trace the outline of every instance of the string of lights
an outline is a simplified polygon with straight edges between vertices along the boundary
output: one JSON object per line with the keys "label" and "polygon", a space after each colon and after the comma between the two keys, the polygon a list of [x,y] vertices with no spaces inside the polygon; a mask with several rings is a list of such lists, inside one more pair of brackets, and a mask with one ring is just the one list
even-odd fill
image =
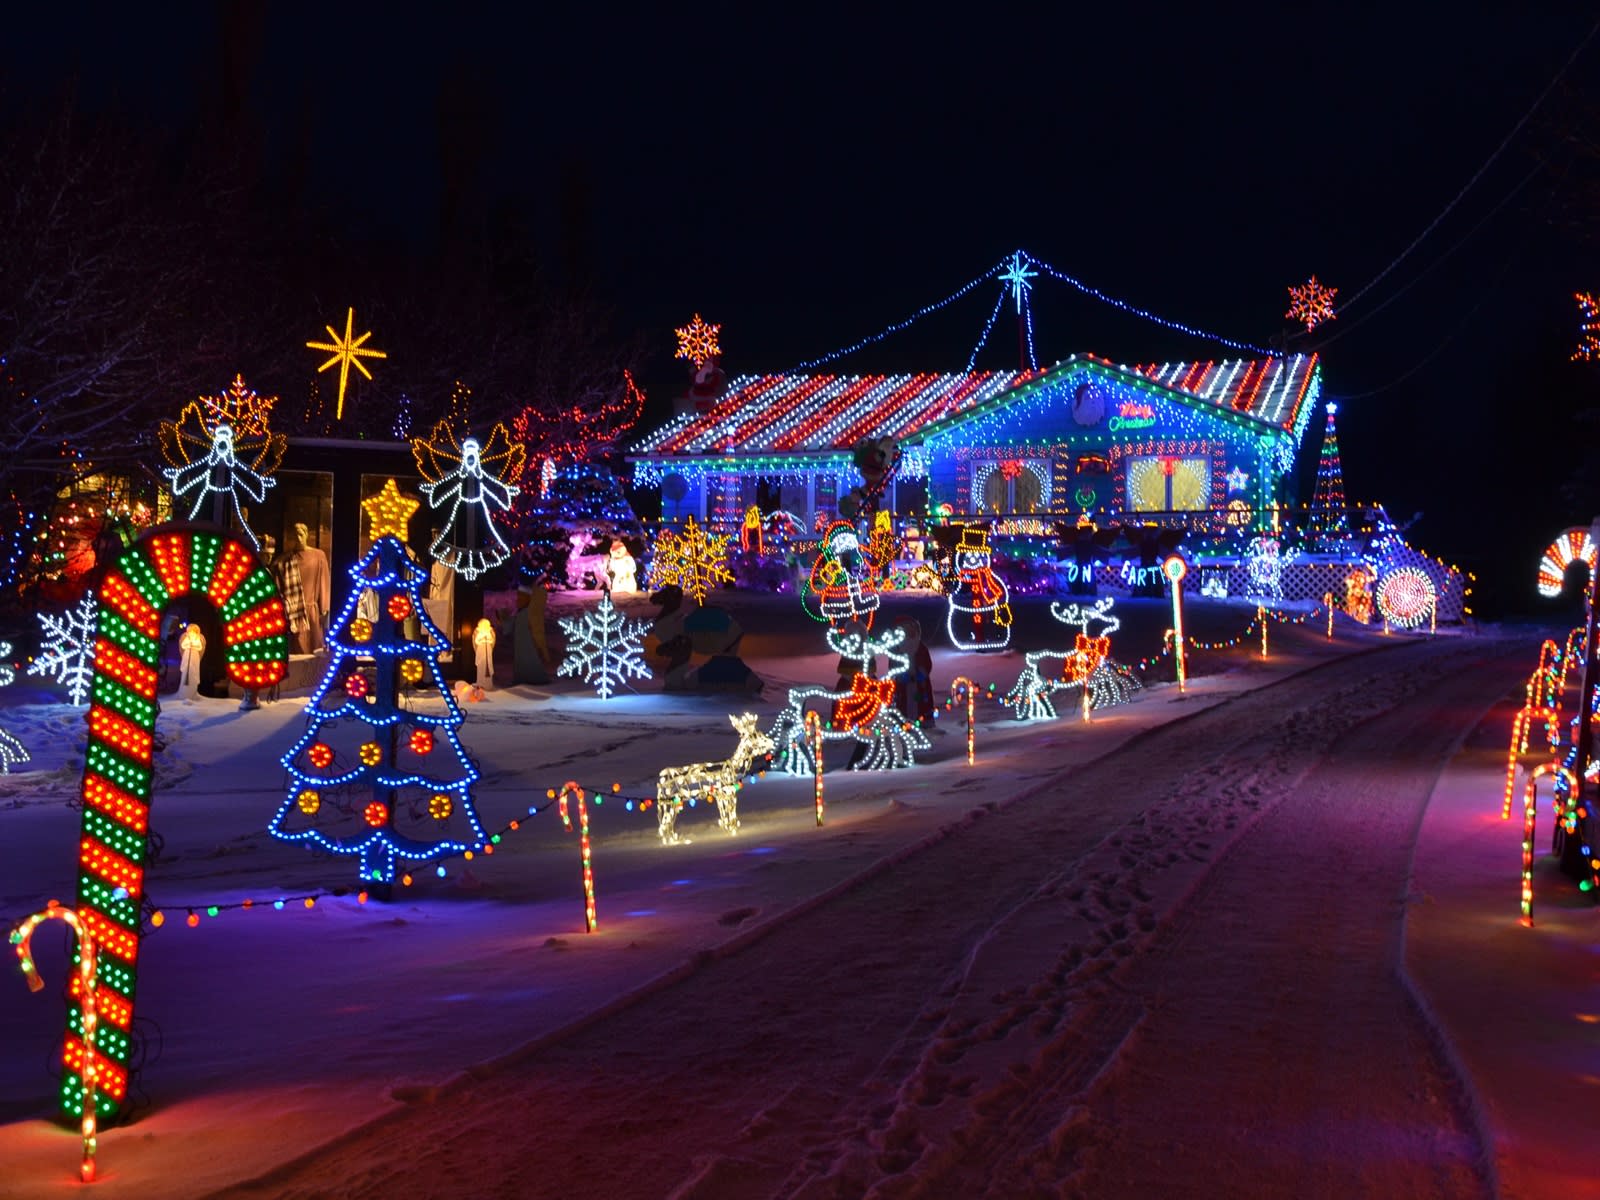
{"label": "string of lights", "polygon": [[1003,285],[983,329],[970,354],[965,369],[964,374],[970,375],[973,371],[977,356],[985,346],[1007,294],[1006,289]]}
{"label": "string of lights", "polygon": [[997,264],[944,299],[923,307],[909,317],[850,345],[813,359],[798,364],[784,375],[810,369],[838,359],[883,339],[908,327],[924,317],[945,307],[968,294],[987,280],[996,277],[1003,269],[1002,264]]}
{"label": "string of lights", "polygon": [[1575,47],[1564,63],[1501,142],[1439,213],[1396,257],[1365,285],[1348,296],[1337,312],[1341,314],[1373,288],[1413,252],[1453,210],[1511,143],[1600,30],[1600,21],[1597,21]]}

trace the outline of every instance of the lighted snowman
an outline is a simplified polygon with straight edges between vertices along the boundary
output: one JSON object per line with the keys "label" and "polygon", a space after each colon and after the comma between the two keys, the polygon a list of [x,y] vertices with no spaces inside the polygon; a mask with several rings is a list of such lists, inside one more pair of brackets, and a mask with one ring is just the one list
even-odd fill
{"label": "lighted snowman", "polygon": [[1009,644],[1012,616],[1005,584],[994,574],[987,530],[967,525],[963,530],[955,555],[956,586],[950,591],[947,627],[952,644],[960,650],[998,651]]}
{"label": "lighted snowman", "polygon": [[606,569],[610,579],[610,590],[613,595],[637,593],[638,589],[636,574],[637,564],[624,542],[615,538],[610,545]]}

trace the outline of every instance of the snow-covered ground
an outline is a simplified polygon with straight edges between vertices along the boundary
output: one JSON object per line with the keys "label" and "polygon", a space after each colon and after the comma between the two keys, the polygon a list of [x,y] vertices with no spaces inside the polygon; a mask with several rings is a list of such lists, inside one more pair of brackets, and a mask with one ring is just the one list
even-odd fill
{"label": "snow-covered ground", "polygon": [[[580,1169],[593,1195],[663,1195],[685,1182],[699,1196],[885,1190],[994,1162],[964,1150],[974,1129],[996,1141],[1018,1061],[1051,1076],[1078,1071],[1083,1114],[1064,1121],[1044,1089],[1023,1088],[1034,1114],[1016,1126],[1032,1182],[1048,1176],[1127,1186],[1105,1164],[1143,1156],[1094,1097],[1137,1110],[1142,1037],[1193,1037],[1182,1025],[1119,1028],[1111,968],[1186,971],[1197,988],[1227,955],[1228,929],[1199,916],[1217,878],[1281,918],[1262,938],[1265,961],[1299,950],[1327,957],[1315,924],[1327,892],[1302,893],[1303,866],[1323,853],[1315,835],[1279,853],[1228,849],[1273,818],[1293,826],[1303,780],[1326,789],[1331,749],[1482,657],[1489,690],[1450,693],[1439,755],[1530,667],[1536,639],[1451,638],[1425,644],[1344,627],[1331,643],[1317,623],[1273,630],[1268,661],[1255,642],[1206,657],[1186,695],[1166,684],[1090,721],[1017,722],[993,700],[980,707],[976,767],[966,765],[963,723],[945,715],[924,764],[905,772],[843,772],[841,749],[826,778],[827,825],[815,827],[810,780],[769,776],[742,791],[740,836],[727,837],[703,807],[681,817],[688,845],[660,846],[653,812],[629,811],[618,797],[590,808],[600,931],[585,935],[577,840],[551,810],[527,820],[490,855],[425,878],[386,905],[344,896],[274,910],[273,898],[354,884],[353,860],[314,856],[263,832],[284,791],[279,756],[305,725],[292,698],[243,715],[229,702],[166,703],[153,823],[165,842],[146,889],[171,919],[143,943],[139,1000],[149,1051],[141,1083],[150,1110],[101,1138],[101,1192],[113,1196],[191,1197],[260,1178],[252,1194],[571,1194]],[[497,830],[565,781],[647,795],[661,767],[724,756],[734,748],[727,715],[749,709],[769,725],[792,683],[832,684],[834,659],[788,597],[725,597],[749,631],[742,651],[769,686],[759,699],[643,693],[602,702],[572,683],[502,690],[470,709],[461,736],[485,772],[475,794],[484,822]],[[34,752],[33,769],[0,781],[0,917],[17,918],[73,891],[83,711],[36,703],[20,687],[0,696],[0,720]],[[44,996],[0,985],[0,1197],[56,1194],[74,1178],[75,1136],[48,1121],[61,1019],[62,941],[40,932]],[[1366,825],[1338,852],[1401,872],[1431,777],[1412,786],[1399,817]],[[1021,657],[944,652],[939,611],[926,600],[914,609],[935,649],[935,684],[962,673],[1006,691]],[[1515,927],[1517,831],[1496,822],[1473,844],[1497,843],[1490,914],[1529,940],[1548,936]],[[1127,662],[1158,650],[1165,606],[1129,604],[1113,654]],[[1442,1179],[1471,1179],[1478,1165],[1440,1096]],[[1251,609],[1193,605],[1193,635],[1217,640],[1244,627]],[[1391,797],[1378,773],[1350,768],[1361,803],[1381,815]],[[746,1155],[723,1144],[762,1123],[791,1131]],[[1037,646],[1065,641],[1038,605],[1018,605]],[[453,1188],[418,1164],[446,1141],[459,1181]],[[835,998],[806,1026],[808,976]],[[382,1117],[381,1171],[360,1128]],[[1416,1149],[1394,1130],[1372,1143],[1403,1157]],[[257,901],[186,926],[187,910]],[[1578,942],[1551,953],[1580,972]],[[1581,982],[1549,966],[1521,978]],[[1217,1045],[1198,1067],[1225,1060],[1238,1046]],[[1335,1096],[1359,1108],[1360,1077]],[[1570,996],[1575,1011],[1600,1012],[1600,1001]],[[847,1089],[830,1099],[809,1071]],[[1413,929],[1413,961],[1432,938]],[[826,962],[847,979],[821,983]],[[1452,879],[1471,856],[1449,856]]]}

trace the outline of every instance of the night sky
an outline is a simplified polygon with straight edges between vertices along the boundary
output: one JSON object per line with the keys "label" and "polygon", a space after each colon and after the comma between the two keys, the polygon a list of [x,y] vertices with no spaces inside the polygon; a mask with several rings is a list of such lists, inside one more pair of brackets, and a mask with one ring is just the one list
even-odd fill
{"label": "night sky", "polygon": [[[70,16],[13,12],[0,58],[11,103],[78,73],[83,101],[182,134],[244,80],[246,118],[269,171],[310,124],[312,174],[329,227],[378,253],[426,258],[436,247],[443,203],[526,215],[547,254],[593,282],[625,332],[645,332],[661,350],[644,373],[660,411],[684,382],[670,331],[696,311],[721,324],[729,372],[781,370],[874,332],[953,291],[1018,247],[1111,294],[1189,324],[1262,345],[1285,336],[1285,287],[1314,273],[1350,297],[1386,268],[1478,170],[1587,36],[1597,15],[1585,5],[1458,7],[1377,14],[1324,5],[1203,10],[1203,6],[1063,6],[1052,16],[991,4],[863,16],[856,6],[660,6],[642,14],[602,5],[536,15],[457,5],[399,18],[377,6],[258,4],[232,8],[92,6]],[[1575,517],[1558,486],[1582,453],[1574,414],[1600,397],[1600,368],[1567,363],[1578,329],[1572,290],[1600,288],[1600,212],[1577,204],[1570,147],[1585,104],[1600,107],[1600,38],[1592,40],[1521,132],[1416,251],[1330,326],[1289,346],[1323,350],[1326,394],[1336,397],[1349,495],[1383,501],[1421,547],[1478,570],[1484,609],[1532,608],[1537,551]],[[1121,361],[1230,356],[1236,352],[1151,325],[1041,278],[1033,295],[1040,358],[1090,351]],[[849,370],[962,370],[999,287],[987,283],[961,302],[841,364]],[[1016,330],[1002,321],[978,365],[1016,366]]]}

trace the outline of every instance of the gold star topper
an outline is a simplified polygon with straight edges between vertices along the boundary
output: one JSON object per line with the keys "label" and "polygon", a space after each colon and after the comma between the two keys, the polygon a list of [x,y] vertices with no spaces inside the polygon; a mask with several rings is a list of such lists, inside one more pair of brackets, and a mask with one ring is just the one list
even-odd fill
{"label": "gold star topper", "polygon": [[332,356],[318,367],[319,373],[339,363],[340,371],[336,419],[341,418],[350,367],[354,366],[370,381],[373,377],[360,358],[386,358],[386,353],[363,345],[373,334],[369,331],[357,337],[353,336],[353,308],[348,308],[345,332],[342,338],[330,324],[325,327],[331,340],[327,342],[307,341],[306,347],[330,352]]}
{"label": "gold star topper", "polygon": [[389,478],[381,491],[361,502],[370,519],[370,539],[375,542],[386,535],[392,535],[405,543],[408,539],[409,521],[421,502],[404,496],[399,492],[395,479]]}
{"label": "gold star topper", "polygon": [[676,328],[674,332],[678,340],[678,347],[675,353],[675,358],[692,360],[697,371],[711,358],[721,353],[717,338],[722,325],[705,322],[699,313],[695,313],[693,320],[688,326]]}

